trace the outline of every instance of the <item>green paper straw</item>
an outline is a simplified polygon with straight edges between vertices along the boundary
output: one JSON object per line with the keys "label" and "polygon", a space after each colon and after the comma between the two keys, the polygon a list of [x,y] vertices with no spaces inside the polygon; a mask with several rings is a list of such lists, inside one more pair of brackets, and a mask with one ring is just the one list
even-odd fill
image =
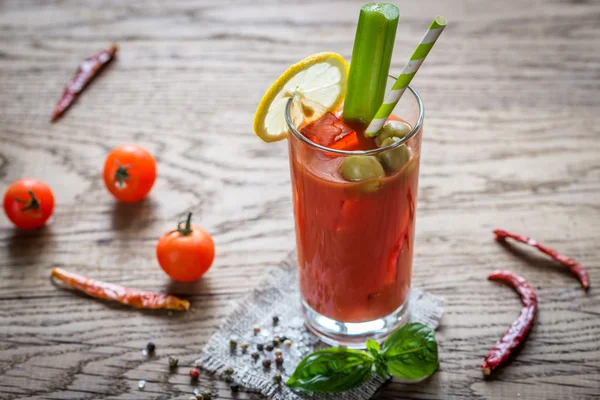
{"label": "green paper straw", "polygon": [[432,23],[421,41],[414,52],[390,91],[385,98],[384,102],[378,110],[374,118],[369,125],[365,133],[367,137],[375,137],[383,127],[387,119],[391,114],[396,105],[418,70],[448,22],[441,16],[437,16]]}

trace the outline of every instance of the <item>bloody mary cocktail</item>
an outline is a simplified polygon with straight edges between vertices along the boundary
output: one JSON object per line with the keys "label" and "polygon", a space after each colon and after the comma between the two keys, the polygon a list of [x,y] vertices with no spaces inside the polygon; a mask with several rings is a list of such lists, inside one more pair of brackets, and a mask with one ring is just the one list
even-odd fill
{"label": "bloody mary cocktail", "polygon": [[[290,125],[289,149],[296,232],[300,288],[307,322],[325,341],[352,345],[351,336],[356,336],[356,342],[363,346],[365,336],[383,336],[404,322],[411,281],[417,187],[418,182],[422,120],[422,107],[417,94],[412,89],[398,107],[406,127],[401,139],[392,142],[392,152],[404,147],[403,157],[398,163],[369,179],[351,181],[344,174],[351,157],[357,156],[384,160],[387,147],[378,148],[374,140],[362,140],[362,132],[350,128],[330,113],[318,121],[298,129]],[[402,121],[399,117],[391,116],[387,121]]]}
{"label": "bloody mary cocktail", "polygon": [[267,143],[288,138],[296,233],[300,288],[305,319],[308,327],[327,343],[363,349],[367,338],[382,339],[406,321],[411,278],[417,190],[423,117],[423,105],[417,93],[409,85],[446,24],[444,17],[436,17],[399,76],[389,75],[399,16],[399,9],[391,3],[369,3],[361,6],[350,64],[339,54],[332,52],[316,53],[290,66],[268,89],[259,103],[253,122],[254,133]]}

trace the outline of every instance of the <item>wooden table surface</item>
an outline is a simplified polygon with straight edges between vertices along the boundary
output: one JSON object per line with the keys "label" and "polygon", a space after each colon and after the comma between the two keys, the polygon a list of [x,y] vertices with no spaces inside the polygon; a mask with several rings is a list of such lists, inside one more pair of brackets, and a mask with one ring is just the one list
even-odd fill
{"label": "wooden table surface", "polygon": [[[255,106],[266,88],[288,65],[312,53],[330,50],[350,58],[360,1],[323,2],[319,0],[271,1],[63,1],[3,0],[0,11],[0,190],[21,177],[35,177],[50,183],[57,200],[53,221],[41,230],[25,233],[14,230],[4,215],[0,216],[0,399],[187,399],[192,391],[187,368],[237,300],[256,285],[264,271],[279,262],[295,246],[286,143],[265,144],[252,135],[251,125]],[[600,397],[600,139],[600,3],[591,1],[508,0],[503,2],[421,0],[400,2],[401,15],[392,70],[398,72],[435,14],[443,14],[451,22],[414,82],[426,106],[413,284],[446,298],[445,315],[437,335],[440,348],[440,369],[430,380],[415,384],[392,382],[384,387],[379,398],[444,399],[591,399]],[[198,223],[214,235],[218,254],[211,271],[196,284],[173,284],[158,267],[154,254],[157,238],[190,209]],[[54,264],[97,278],[142,289],[173,292],[193,302],[188,313],[146,312],[95,300],[53,286],[48,278]],[[483,381],[479,366],[485,354],[520,311],[519,297],[509,288],[485,279],[495,268],[508,268],[527,277],[539,294],[539,314],[530,336],[521,352],[489,381]],[[157,157],[159,177],[149,198],[135,205],[118,204],[106,191],[100,175],[105,156],[112,147],[131,141],[145,146]],[[120,55],[58,123],[48,123],[52,108],[80,60],[115,41],[120,44]],[[502,247],[492,239],[495,226],[526,233],[573,256],[588,268],[593,286],[587,294],[565,269],[523,246]],[[227,385],[204,375],[198,384],[225,399],[232,397]],[[178,354],[182,366],[174,373],[168,372],[167,355]],[[156,357],[144,358],[140,352],[149,340],[157,344]],[[137,389],[139,379],[148,381],[144,392]],[[259,397],[242,392],[233,398]]]}

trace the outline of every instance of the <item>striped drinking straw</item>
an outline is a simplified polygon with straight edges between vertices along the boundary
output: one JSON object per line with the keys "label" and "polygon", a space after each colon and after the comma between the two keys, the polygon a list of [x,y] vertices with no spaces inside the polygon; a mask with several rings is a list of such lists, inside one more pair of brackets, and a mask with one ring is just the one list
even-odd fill
{"label": "striped drinking straw", "polygon": [[375,137],[383,127],[387,119],[391,114],[396,105],[433,46],[447,24],[445,18],[441,16],[437,16],[431,24],[426,33],[414,52],[390,91],[386,96],[383,103],[367,128],[365,134],[368,137]]}

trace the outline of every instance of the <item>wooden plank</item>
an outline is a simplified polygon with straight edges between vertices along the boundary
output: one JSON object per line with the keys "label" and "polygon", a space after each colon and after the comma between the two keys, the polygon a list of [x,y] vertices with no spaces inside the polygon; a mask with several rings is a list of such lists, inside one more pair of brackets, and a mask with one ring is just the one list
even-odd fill
{"label": "wooden plank", "polygon": [[[4,215],[0,216],[0,399],[187,399],[193,389],[186,371],[237,299],[257,284],[263,272],[284,258],[294,244],[286,143],[264,144],[251,134],[251,121],[258,100],[273,79],[290,64],[311,53],[330,49],[350,58],[359,1],[343,0],[325,4],[316,0],[277,2],[197,1],[102,2],[7,0],[0,5],[0,190],[21,177],[34,176],[52,185],[57,201],[54,218],[47,228],[29,233],[14,231]],[[596,259],[600,234],[600,115],[600,56],[598,52],[600,3],[580,1],[511,0],[489,4],[474,0],[424,1],[403,3],[392,69],[398,72],[433,15],[443,14],[451,22],[414,83],[425,101],[426,115],[418,209],[414,285],[447,298],[446,312],[438,335],[441,369],[428,380],[413,385],[393,381],[382,388],[380,398],[443,399],[455,398],[592,399],[600,395],[600,297],[594,283],[600,282],[600,265]],[[189,209],[215,239],[217,250],[216,262],[207,277],[194,284],[173,284],[158,267],[154,257],[155,240]],[[193,309],[189,313],[143,312],[101,302],[53,286],[48,279],[50,266],[59,265],[102,279],[148,290],[166,290],[191,299]],[[539,319],[522,351],[491,380],[483,380],[479,368],[482,358],[518,313],[519,299],[509,288],[485,280],[488,271],[507,267],[531,279],[540,301]],[[149,199],[134,205],[117,204],[107,193],[99,176],[105,156],[111,146],[136,141],[157,156],[159,177]],[[99,77],[58,124],[47,123],[53,106],[79,60],[117,40],[121,49],[118,59]],[[492,228],[503,227],[526,233],[574,257],[588,268],[593,288],[585,294],[569,272],[522,246],[503,247],[493,241]],[[203,375],[199,384],[223,398],[233,398],[226,384]],[[150,339],[157,345],[157,356],[145,359],[140,351]],[[179,356],[181,368],[169,373],[167,355]],[[144,392],[136,389],[139,378],[148,382]],[[241,393],[234,398],[259,398],[255,394]]]}

